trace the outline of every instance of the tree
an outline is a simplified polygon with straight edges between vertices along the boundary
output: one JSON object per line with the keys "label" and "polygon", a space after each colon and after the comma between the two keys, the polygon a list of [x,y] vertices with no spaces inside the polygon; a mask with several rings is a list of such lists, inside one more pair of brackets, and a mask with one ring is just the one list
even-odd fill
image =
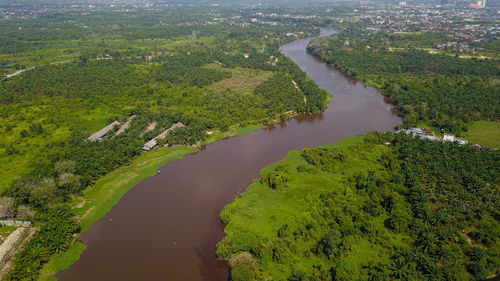
{"label": "tree", "polygon": [[329,257],[334,254],[337,249],[342,241],[342,235],[340,231],[336,229],[331,229],[333,230],[328,231],[321,240],[320,243],[323,249],[323,253],[328,257]]}
{"label": "tree", "polygon": [[57,194],[58,190],[57,189],[57,185],[53,179],[45,178],[37,185],[30,190],[30,194],[29,201],[33,206],[37,208],[41,208],[52,202],[56,203]]}
{"label": "tree", "polygon": [[249,265],[245,264],[236,264],[235,266],[231,268],[231,280],[236,281],[248,281],[255,280],[256,275],[254,271]]}
{"label": "tree", "polygon": [[476,280],[478,281],[486,279],[487,275],[487,272],[484,265],[480,262],[475,262],[467,264],[467,271],[473,276],[474,280]]}
{"label": "tree", "polygon": [[255,280],[256,278],[257,263],[252,256],[252,255],[247,252],[241,252],[231,258],[229,262],[231,266],[231,280],[236,281],[247,281]]}
{"label": "tree", "polygon": [[74,173],[76,169],[76,163],[72,160],[65,160],[63,161],[57,162],[55,165],[55,169],[58,174],[60,175],[66,173]]}
{"label": "tree", "polygon": [[15,214],[15,210],[16,210],[15,206],[15,202],[13,198],[9,197],[0,197],[0,216],[5,217],[13,217]]}
{"label": "tree", "polygon": [[58,180],[58,186],[64,189],[73,193],[79,192],[81,184],[80,181],[80,176],[72,174],[72,173],[65,172],[65,173],[60,174]]}

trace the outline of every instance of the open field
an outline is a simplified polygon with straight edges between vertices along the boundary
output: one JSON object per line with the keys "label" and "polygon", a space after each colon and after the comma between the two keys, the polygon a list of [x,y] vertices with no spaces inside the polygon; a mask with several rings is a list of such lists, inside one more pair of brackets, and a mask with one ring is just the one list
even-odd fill
{"label": "open field", "polygon": [[486,121],[480,121],[474,123],[470,129],[470,133],[469,142],[474,144],[478,144],[486,146],[500,148],[500,122]]}
{"label": "open field", "polygon": [[3,239],[7,238],[12,232],[18,228],[18,226],[0,226],[0,241],[1,241],[3,237]]}
{"label": "open field", "polygon": [[[235,91],[239,93],[252,94],[256,86],[258,85],[267,79],[272,76],[272,72],[268,71],[264,71],[255,69],[247,69],[238,67],[233,69],[228,69],[231,74],[231,78],[220,81],[213,84],[207,87],[209,89],[218,92],[229,90]],[[217,64],[213,64],[208,67],[219,69],[224,69]]]}

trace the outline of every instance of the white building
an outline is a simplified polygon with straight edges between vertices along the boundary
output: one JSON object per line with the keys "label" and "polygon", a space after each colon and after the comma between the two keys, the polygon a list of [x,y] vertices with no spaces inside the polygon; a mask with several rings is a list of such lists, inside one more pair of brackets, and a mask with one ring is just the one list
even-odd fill
{"label": "white building", "polygon": [[455,137],[453,134],[445,133],[443,137],[443,141],[457,142],[462,145],[464,145],[468,143],[468,140],[463,138]]}
{"label": "white building", "polygon": [[443,137],[443,141],[448,141],[452,142],[455,141],[455,136],[453,134],[445,133]]}

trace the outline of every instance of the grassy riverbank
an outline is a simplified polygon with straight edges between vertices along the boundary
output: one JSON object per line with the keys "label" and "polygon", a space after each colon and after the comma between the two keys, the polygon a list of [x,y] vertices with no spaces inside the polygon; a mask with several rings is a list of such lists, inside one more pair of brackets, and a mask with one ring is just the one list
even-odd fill
{"label": "grassy riverbank", "polygon": [[498,194],[498,152],[450,143],[415,139],[404,135],[373,133],[363,137],[357,136],[332,144],[291,152],[282,160],[263,169],[259,180],[254,180],[242,196],[225,207],[220,215],[221,220],[228,223],[225,230],[227,235],[217,246],[217,257],[230,261],[232,280],[477,280],[484,280],[488,275],[499,273],[500,222],[496,219]]}
{"label": "grassy riverbank", "polygon": [[[124,194],[141,181],[156,174],[157,169],[169,162],[178,160],[189,154],[199,151],[197,148],[180,146],[172,148],[162,148],[148,153],[144,153],[132,161],[130,165],[118,169],[99,179],[96,184],[85,190],[84,195],[73,201],[73,209],[81,224],[82,233],[86,232],[90,226],[99,220],[115,206]],[[39,280],[55,280],[52,275],[76,262],[86,246],[79,242],[75,242],[67,251],[55,256],[42,268]]]}
{"label": "grassy riverbank", "polygon": [[[74,212],[81,224],[81,234],[85,233],[89,228],[113,208],[120,200],[123,195],[141,181],[156,174],[156,171],[167,163],[182,159],[185,156],[199,151],[199,148],[195,147],[178,146],[176,147],[165,147],[142,154],[134,159],[131,164],[117,169],[98,180],[95,185],[88,188],[81,197],[75,197],[72,203]],[[67,250],[59,254],[52,257],[49,262],[44,265],[40,273],[39,280],[57,280],[54,275],[58,272],[67,268],[77,261],[86,248],[84,244],[75,240],[75,243]],[[244,135],[265,127],[262,125],[253,125],[244,127],[235,126],[226,132],[215,132],[203,143],[208,144],[228,137]]]}

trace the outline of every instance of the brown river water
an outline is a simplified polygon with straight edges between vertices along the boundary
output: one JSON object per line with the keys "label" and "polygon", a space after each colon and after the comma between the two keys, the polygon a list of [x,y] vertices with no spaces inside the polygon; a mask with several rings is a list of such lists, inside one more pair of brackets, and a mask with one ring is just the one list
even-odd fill
{"label": "brown river water", "polygon": [[[391,105],[384,102],[383,96],[373,87],[368,87],[339,73],[304,51],[311,38],[291,42],[282,47],[282,52],[293,60],[321,87],[334,95],[333,101],[324,112],[312,115],[302,115],[244,136],[228,138],[206,146],[204,150],[163,166],[159,174],[143,181],[130,190],[108,214],[90,228],[80,239],[87,247],[79,260],[68,269],[58,274],[59,280],[151,281],[164,280],[228,280],[228,264],[216,260],[216,244],[225,236],[223,227],[218,218],[221,209],[241,193],[252,180],[258,177],[262,168],[285,157],[287,152],[337,141],[352,136],[375,130],[384,131],[391,130],[402,121],[393,111]],[[323,30],[321,36],[332,34],[334,30]]]}

